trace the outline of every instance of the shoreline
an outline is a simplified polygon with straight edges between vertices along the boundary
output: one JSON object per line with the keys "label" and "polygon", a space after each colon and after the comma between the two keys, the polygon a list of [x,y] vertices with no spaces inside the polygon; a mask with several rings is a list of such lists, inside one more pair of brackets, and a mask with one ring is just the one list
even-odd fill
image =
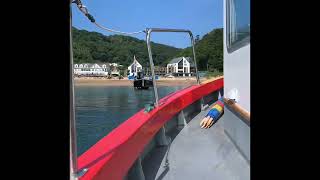
{"label": "shoreline", "polygon": [[[132,80],[124,79],[118,80],[120,79],[113,79],[85,77],[86,78],[75,78],[74,81],[75,86],[122,86],[124,87],[133,86],[133,82]],[[157,86],[186,86],[195,85],[196,83],[196,78],[194,77],[191,78],[185,77],[177,78],[160,78],[160,80],[157,80]],[[216,77],[213,77],[208,79],[206,78],[201,78],[200,81],[201,83],[221,78],[224,76],[220,76]]]}

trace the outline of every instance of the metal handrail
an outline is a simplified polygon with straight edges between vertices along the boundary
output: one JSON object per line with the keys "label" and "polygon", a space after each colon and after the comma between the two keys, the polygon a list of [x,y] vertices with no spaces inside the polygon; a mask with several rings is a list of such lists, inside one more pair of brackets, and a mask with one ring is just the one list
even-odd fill
{"label": "metal handrail", "polygon": [[70,113],[70,118],[69,116],[70,124],[70,179],[73,180],[79,179],[77,177],[77,152],[76,131],[75,112],[74,89],[73,70],[73,59],[72,40],[72,30],[71,32],[72,26],[72,16],[71,3],[70,6],[70,12],[69,37],[70,43],[69,41],[70,50],[69,48],[70,54],[70,65],[69,69],[70,75],[69,73],[70,87]]}
{"label": "metal handrail", "polygon": [[190,30],[182,29],[176,29],[158,28],[148,28],[145,30],[146,34],[146,39],[149,57],[151,73],[152,73],[153,86],[155,99],[155,106],[156,108],[159,104],[159,100],[156,83],[155,77],[154,66],[152,55],[150,40],[152,31],[153,32],[177,32],[188,33],[190,37],[191,41],[193,56],[193,61],[194,59],[196,74],[197,82],[198,86],[200,83],[200,79],[197,67],[196,58],[195,52],[194,45],[195,44],[192,32]]}
{"label": "metal handrail", "polygon": [[233,111],[241,116],[246,122],[246,123],[250,123],[250,112],[245,109],[236,102],[235,100],[227,98],[223,98],[224,103],[228,106],[226,107],[230,107],[232,111]]}

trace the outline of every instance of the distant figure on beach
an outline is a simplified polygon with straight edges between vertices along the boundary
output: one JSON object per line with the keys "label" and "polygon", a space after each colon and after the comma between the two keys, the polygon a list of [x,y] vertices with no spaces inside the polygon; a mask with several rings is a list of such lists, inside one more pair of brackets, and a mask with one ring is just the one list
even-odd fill
{"label": "distant figure on beach", "polygon": [[221,98],[216,102],[214,103],[212,108],[205,117],[200,123],[201,128],[205,128],[206,129],[211,127],[221,116],[223,112],[224,105],[223,98]]}

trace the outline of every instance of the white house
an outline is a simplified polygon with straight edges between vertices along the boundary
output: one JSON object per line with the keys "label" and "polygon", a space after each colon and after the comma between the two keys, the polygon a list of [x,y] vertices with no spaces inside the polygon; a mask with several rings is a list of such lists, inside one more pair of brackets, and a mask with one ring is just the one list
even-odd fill
{"label": "white house", "polygon": [[142,70],[142,66],[137,60],[135,56],[134,57],[133,63],[129,66],[128,65],[129,76],[133,76],[131,75],[135,76],[137,72],[141,72]]}
{"label": "white house", "polygon": [[87,63],[83,63],[81,64],[74,64],[74,74],[77,75],[91,75],[106,76],[108,75],[110,71],[110,67],[109,63],[104,63],[100,64],[94,63],[96,64]]}
{"label": "white house", "polygon": [[119,67],[123,66],[116,63],[111,63],[109,64],[110,66],[110,74],[113,76],[120,76],[120,72]]}
{"label": "white house", "polygon": [[171,60],[167,65],[167,74],[172,74],[178,76],[191,76],[192,73],[194,73],[193,70],[195,66],[190,57],[179,57]]}

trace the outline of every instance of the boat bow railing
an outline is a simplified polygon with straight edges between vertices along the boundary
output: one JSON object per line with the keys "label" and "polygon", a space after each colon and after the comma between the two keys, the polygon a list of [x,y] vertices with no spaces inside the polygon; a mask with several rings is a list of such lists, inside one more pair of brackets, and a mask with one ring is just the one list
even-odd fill
{"label": "boat bow railing", "polygon": [[159,99],[155,77],[154,66],[152,54],[151,45],[151,33],[154,32],[167,32],[184,33],[188,33],[190,37],[192,48],[193,56],[193,60],[195,65],[196,77],[198,86],[200,83],[200,79],[197,67],[195,50],[194,45],[195,44],[193,35],[191,31],[186,29],[176,29],[158,28],[148,28],[145,30],[146,34],[146,40],[149,58],[150,67],[152,75],[154,93],[155,101],[155,106],[156,108],[159,104]]}

